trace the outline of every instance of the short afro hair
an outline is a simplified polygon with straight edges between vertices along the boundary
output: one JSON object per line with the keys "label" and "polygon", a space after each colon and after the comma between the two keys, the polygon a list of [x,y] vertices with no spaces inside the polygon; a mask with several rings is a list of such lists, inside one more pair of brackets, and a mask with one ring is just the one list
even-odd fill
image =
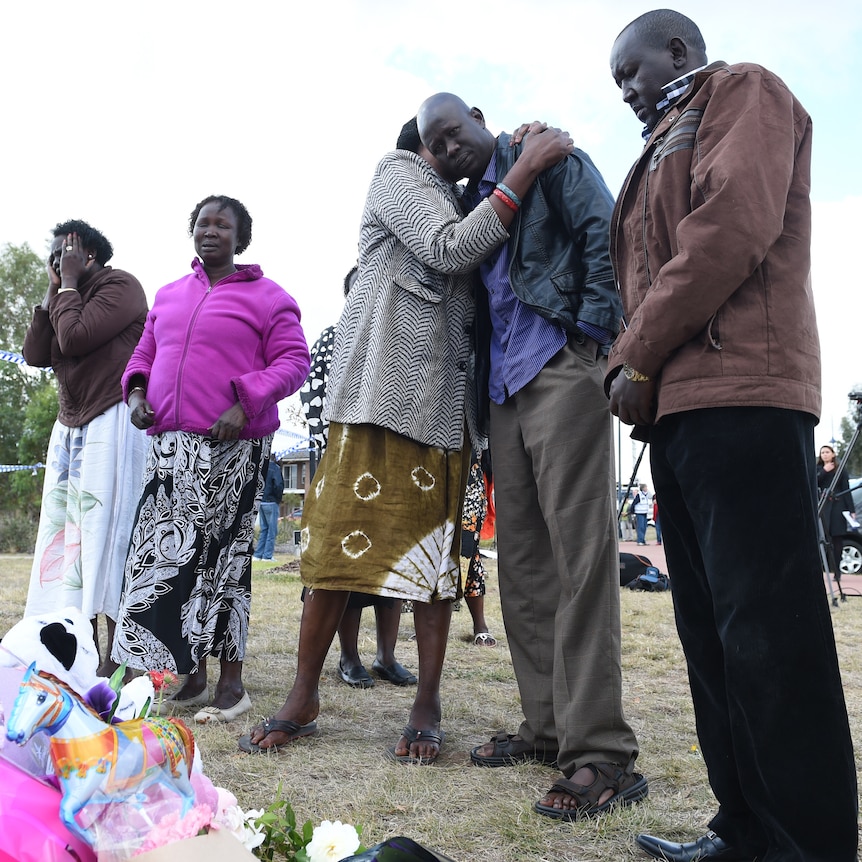
{"label": "short afro hair", "polygon": [[52,232],[54,238],[67,236],[75,232],[84,248],[93,251],[95,260],[101,265],[105,265],[113,256],[113,246],[102,233],[83,220],[70,220],[56,225]]}
{"label": "short afro hair", "polygon": [[673,38],[680,38],[689,47],[705,55],[706,51],[705,41],[697,25],[688,17],[678,12],[668,9],[658,9],[643,14],[630,23],[623,32],[634,29],[649,47],[659,50],[666,49]]}
{"label": "short afro hair", "polygon": [[211,195],[199,202],[191,213],[189,221],[189,236],[193,235],[195,224],[202,208],[208,204],[215,203],[219,205],[219,211],[228,208],[232,210],[237,220],[237,244],[235,250],[235,254],[241,254],[249,247],[252,237],[252,219],[247,209],[239,200],[223,195]]}

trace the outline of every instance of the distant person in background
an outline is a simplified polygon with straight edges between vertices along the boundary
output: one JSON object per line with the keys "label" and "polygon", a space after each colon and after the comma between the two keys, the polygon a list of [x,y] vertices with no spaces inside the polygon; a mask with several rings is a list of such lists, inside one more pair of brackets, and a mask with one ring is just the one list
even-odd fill
{"label": "distant person in background", "polygon": [[279,511],[284,492],[284,482],[281,468],[276,461],[274,453],[270,452],[263,492],[259,509],[260,531],[253,560],[272,560],[278,531]]}
{"label": "distant person in background", "polygon": [[634,492],[629,491],[620,516],[621,536],[622,541],[636,541],[636,517],[632,509],[632,504],[634,497]]}
{"label": "distant person in background", "polygon": [[841,562],[843,554],[843,540],[839,537],[848,531],[850,525],[844,515],[845,510],[853,521],[857,520],[846,471],[843,467],[839,469],[835,450],[831,445],[825,444],[821,447],[816,464],[817,484],[821,501],[828,491],[838,470],[838,479],[833,492],[826,497],[821,512],[821,518],[827,542],[831,542],[833,574],[836,581],[841,579]]}
{"label": "distant person in background", "polygon": [[[328,423],[323,417],[325,397],[336,327],[332,325],[325,328],[314,343],[310,352],[310,371],[299,392],[303,415],[307,423],[309,436],[314,448],[316,462],[318,465],[326,448]],[[358,274],[358,267],[354,265],[343,278],[343,293],[346,298]]]}
{"label": "distant person in background", "polygon": [[[365,667],[359,654],[358,641],[363,607],[373,606],[375,614],[377,652],[371,668],[377,676],[399,686],[415,685],[418,678],[397,661],[394,653],[399,630],[403,601],[389,597],[352,592],[337,630],[340,644],[340,656],[337,671],[340,680],[351,687],[363,689],[373,687],[376,683]],[[311,349],[311,370],[300,391],[300,398],[310,437],[314,445],[318,465],[326,448],[328,424],[323,415],[336,326],[330,326],[323,330]],[[358,275],[358,267],[354,265],[344,278],[344,297],[346,298]],[[303,602],[307,592],[303,588]]]}
{"label": "distant person in background", "polygon": [[52,367],[58,384],[59,410],[48,447],[41,511],[25,615],[32,615],[74,606],[91,618],[98,648],[97,614],[106,616],[108,646],[98,673],[109,676],[116,666],[109,657],[119,605],[126,554],[143,473],[147,437],[129,423],[129,410],[123,402],[121,376],[144,328],[148,306],[142,286],[133,275],[107,265],[114,250],[103,234],[82,220],[56,224],[47,262],[48,286],[43,302],[35,308],[22,353],[32,367]]}
{"label": "distant person in background", "polygon": [[461,541],[461,556],[469,561],[463,587],[464,598],[472,618],[473,626],[473,643],[477,646],[495,647],[498,642],[490,632],[484,615],[484,599],[486,592],[486,575],[480,551],[480,539],[488,508],[486,476],[490,476],[490,455],[487,449],[479,453],[474,449],[472,453],[470,471],[467,482],[462,520]]}
{"label": "distant person in background", "polygon": [[[194,715],[198,723],[230,721],[252,708],[241,678],[250,618],[252,550],[255,521],[265,479],[273,435],[280,425],[277,402],[299,389],[309,370],[309,355],[296,301],[257,266],[233,262],[251,243],[252,219],[245,206],[233,197],[209,196],[195,206],[188,222],[197,255],[192,262],[192,272],[158,291],[142,336],[123,374],[123,385],[134,425],[149,432],[150,447],[127,562],[113,657],[141,670],[167,670],[187,676],[176,694],[157,705],[157,712],[209,704]],[[212,698],[208,690],[207,661],[210,655],[219,659],[221,673]]]}
{"label": "distant person in background", "polygon": [[661,546],[662,543],[662,536],[659,510],[658,505],[658,495],[653,493],[652,504],[652,515],[654,523],[654,527],[656,536],[656,543]]}
{"label": "distant person in background", "polygon": [[648,491],[648,486],[640,483],[639,488],[634,497],[631,506],[636,518],[636,537],[638,545],[646,545],[646,532],[648,521],[648,517],[650,510],[650,499]]}

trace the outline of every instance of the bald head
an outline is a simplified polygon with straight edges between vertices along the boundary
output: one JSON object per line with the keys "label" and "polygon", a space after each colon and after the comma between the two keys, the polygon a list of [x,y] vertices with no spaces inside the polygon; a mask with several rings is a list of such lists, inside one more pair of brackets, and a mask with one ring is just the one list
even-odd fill
{"label": "bald head", "polygon": [[681,13],[668,9],[658,9],[643,14],[626,26],[619,36],[627,33],[635,38],[643,45],[656,50],[667,50],[674,38],[684,42],[697,65],[702,65],[707,62],[705,43],[701,32],[695,22]]}
{"label": "bald head", "polygon": [[481,178],[494,152],[495,137],[485,126],[484,117],[479,109],[470,107],[460,98],[450,93],[437,93],[424,101],[420,107],[417,116],[418,129],[422,141],[436,159],[445,166],[450,177],[477,180]]}
{"label": "bald head", "polygon": [[440,92],[429,97],[421,104],[417,114],[417,124],[420,137],[423,137],[423,129],[427,130],[428,124],[439,111],[446,109],[459,112],[463,115],[469,115],[470,109],[460,97],[450,93]]}

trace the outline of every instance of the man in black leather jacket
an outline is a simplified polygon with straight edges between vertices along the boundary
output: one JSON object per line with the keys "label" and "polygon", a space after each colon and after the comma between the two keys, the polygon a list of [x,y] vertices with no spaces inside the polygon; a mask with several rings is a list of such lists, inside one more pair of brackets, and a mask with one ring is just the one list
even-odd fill
{"label": "man in black leather jacket", "polygon": [[470,180],[463,198],[468,207],[493,194],[516,212],[508,242],[480,265],[481,284],[478,306],[490,328],[490,367],[484,400],[490,399],[490,437],[495,476],[500,588],[503,613],[525,718],[516,734],[502,733],[470,753],[474,764],[499,767],[531,759],[558,764],[563,775],[534,807],[541,814],[566,821],[637,801],[647,795],[647,779],[634,771],[638,742],[623,715],[621,696],[618,541],[616,529],[611,417],[602,384],[607,346],[616,335],[621,316],[608,253],[609,220],[614,200],[588,155],[578,150],[542,174],[522,200],[499,181],[521,153],[505,134],[495,140],[479,111],[451,94],[438,94],[423,102],[418,118],[421,137],[434,156]]}

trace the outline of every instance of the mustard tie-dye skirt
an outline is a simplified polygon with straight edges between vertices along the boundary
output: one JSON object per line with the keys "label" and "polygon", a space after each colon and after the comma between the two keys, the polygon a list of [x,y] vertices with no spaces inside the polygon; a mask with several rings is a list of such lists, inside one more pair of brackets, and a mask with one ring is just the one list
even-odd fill
{"label": "mustard tie-dye skirt", "polygon": [[345,590],[423,602],[453,599],[458,595],[461,518],[470,453],[468,446],[456,451],[426,446],[381,427],[370,425],[345,425],[332,422],[329,427],[328,445],[308,492],[303,512],[301,570],[302,582],[310,589]]}

